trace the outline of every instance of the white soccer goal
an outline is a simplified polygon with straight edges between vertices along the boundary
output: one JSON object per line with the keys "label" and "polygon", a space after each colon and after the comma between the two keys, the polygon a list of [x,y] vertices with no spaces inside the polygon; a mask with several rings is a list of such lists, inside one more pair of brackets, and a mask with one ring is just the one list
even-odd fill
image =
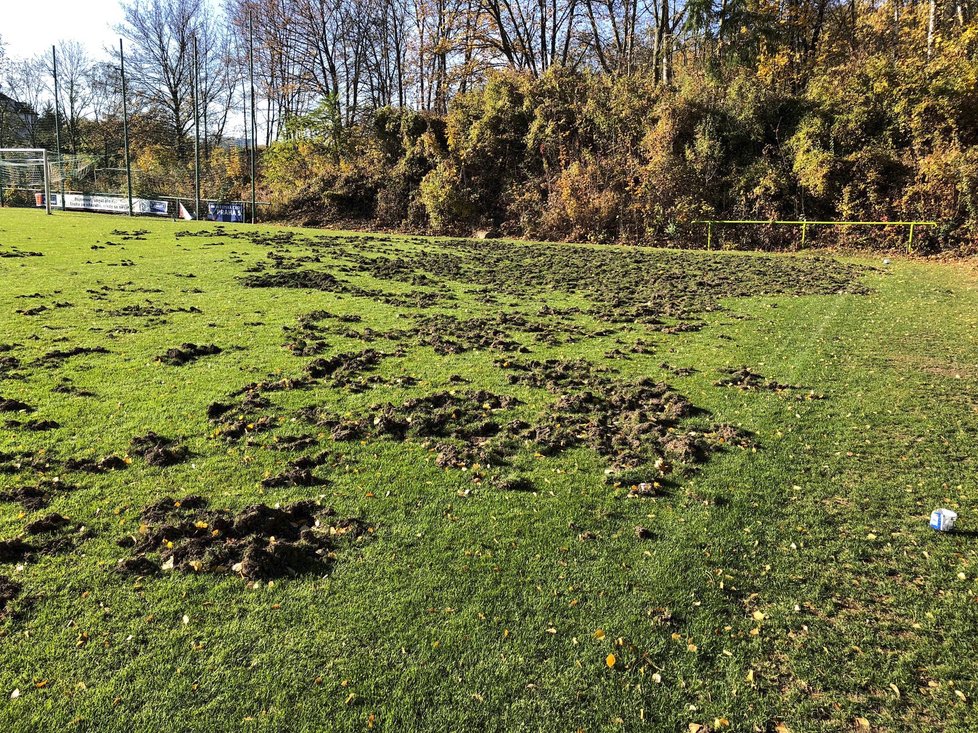
{"label": "white soccer goal", "polygon": [[10,192],[25,192],[29,195],[42,195],[44,207],[49,215],[51,211],[51,172],[47,150],[42,149],[17,148],[0,148],[0,205]]}

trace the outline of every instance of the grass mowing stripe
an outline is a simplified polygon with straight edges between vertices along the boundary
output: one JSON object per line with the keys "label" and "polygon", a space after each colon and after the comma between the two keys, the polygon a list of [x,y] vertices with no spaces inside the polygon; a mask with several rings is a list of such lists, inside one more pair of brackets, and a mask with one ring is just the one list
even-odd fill
{"label": "grass mowing stripe", "polygon": [[[45,433],[0,428],[0,452],[93,457],[129,452],[131,439],[152,429],[189,447],[190,460],[159,469],[136,457],[127,469],[98,476],[56,470],[79,486],[36,511],[0,501],[0,539],[18,536],[31,520],[55,510],[94,533],[71,550],[0,565],[0,572],[24,586],[0,619],[0,728],[13,731],[58,729],[299,730],[685,730],[690,722],[734,730],[769,729],[783,721],[794,730],[853,730],[864,717],[878,730],[971,730],[976,673],[975,553],[971,519],[976,471],[978,349],[974,271],[908,260],[852,275],[830,259],[493,243],[240,227],[139,220],[145,239],[122,239],[123,219],[1,210],[0,250],[40,250],[42,257],[0,259],[0,339],[21,364],[0,378],[0,395],[23,400],[63,426]],[[377,405],[453,389],[516,395],[525,402],[511,413],[536,425],[559,396],[510,381],[498,359],[579,359],[607,368],[613,384],[646,376],[667,382],[708,414],[691,417],[680,430],[729,422],[755,434],[758,450],[723,450],[653,499],[627,499],[628,487],[608,485],[603,472],[615,461],[583,445],[540,458],[532,439],[509,455],[509,468],[533,481],[533,493],[494,489],[495,468],[441,469],[423,438],[340,441],[297,417],[305,406],[355,418]],[[360,516],[377,529],[370,541],[341,547],[328,571],[250,584],[233,574],[176,572],[141,580],[112,572],[133,551],[116,543],[139,532],[140,509],[163,496],[191,493],[231,510],[321,496],[341,517]],[[281,424],[248,442],[216,438],[206,406],[250,382],[300,375],[311,360],[283,349],[300,318],[315,310],[362,316],[360,324],[321,320],[327,356],[368,348],[397,353],[343,387],[324,379],[298,389],[263,393]],[[272,437],[308,432],[332,456],[319,487],[261,485],[297,455],[268,449]],[[374,297],[339,291],[242,287],[243,275],[322,270]],[[812,389],[826,399],[802,400],[808,391],[714,387],[723,369],[747,364],[767,378]],[[178,368],[155,358],[186,341],[224,350]],[[961,532],[943,537],[926,528],[927,513],[939,504],[959,511]],[[493,327],[531,350],[520,355],[465,344]],[[110,353],[78,356],[48,368],[35,363],[43,354],[77,345],[106,347]],[[397,336],[433,314],[445,315],[437,349],[420,333]],[[0,473],[0,491],[34,484],[33,472]],[[96,398],[51,392],[67,380]],[[121,314],[126,306],[160,308],[160,316]],[[697,369],[685,377],[659,367],[663,362]],[[447,341],[462,346],[461,353],[438,354]],[[853,280],[870,292],[844,295]],[[46,304],[36,317],[15,312]]]}

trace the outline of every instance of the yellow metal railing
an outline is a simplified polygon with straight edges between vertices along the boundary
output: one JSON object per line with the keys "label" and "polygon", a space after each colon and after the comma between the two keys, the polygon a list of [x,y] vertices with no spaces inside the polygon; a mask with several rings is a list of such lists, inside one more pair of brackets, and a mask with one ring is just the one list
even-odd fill
{"label": "yellow metal railing", "polygon": [[779,220],[693,220],[691,224],[707,224],[707,249],[712,250],[712,231],[714,225],[788,225],[801,227],[801,247],[805,246],[808,226],[909,226],[909,233],[907,245],[908,253],[912,252],[914,234],[916,226],[934,226],[938,223],[934,221],[895,221],[859,222],[847,221]]}

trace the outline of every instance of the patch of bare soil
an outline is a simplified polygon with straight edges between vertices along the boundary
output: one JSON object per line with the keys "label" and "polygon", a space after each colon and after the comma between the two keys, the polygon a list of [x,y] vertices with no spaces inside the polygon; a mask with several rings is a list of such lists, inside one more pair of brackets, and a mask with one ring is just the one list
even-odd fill
{"label": "patch of bare soil", "polygon": [[22,586],[5,575],[0,575],[0,619],[5,612],[8,604],[17,597],[20,593]]}
{"label": "patch of bare soil", "polygon": [[130,445],[130,452],[135,455],[141,457],[148,465],[160,467],[170,466],[183,461],[189,456],[189,451],[185,446],[179,445],[177,440],[159,435],[152,431],[142,436],[137,436],[132,439]]}
{"label": "patch of bare soil", "polygon": [[311,571],[324,572],[335,558],[342,541],[356,542],[373,530],[360,520],[337,518],[334,511],[308,499],[278,508],[259,504],[246,507],[237,513],[224,509],[209,509],[207,500],[192,495],[179,501],[167,497],[145,508],[141,514],[140,534],[123,539],[119,544],[132,549],[134,556],[118,562],[117,571],[127,574],[150,575],[165,570],[180,572],[234,573],[252,580],[292,576]]}
{"label": "patch of bare soil", "polygon": [[31,413],[34,412],[34,408],[28,404],[16,399],[0,397],[0,412],[8,413],[13,412]]}
{"label": "patch of bare soil", "polygon": [[156,358],[158,362],[171,366],[183,366],[203,357],[222,353],[222,349],[216,345],[210,344],[200,345],[192,343],[185,343],[177,347],[171,348],[164,354]]}
{"label": "patch of bare soil", "polygon": [[16,420],[9,420],[5,421],[5,427],[12,429],[19,429],[31,432],[44,432],[62,427],[58,422],[51,420],[41,420],[31,419],[26,421]]}
{"label": "patch of bare soil", "polygon": [[100,346],[94,347],[75,347],[65,350],[53,350],[48,352],[38,359],[36,363],[42,366],[58,366],[68,359],[73,357],[94,354],[105,354],[109,353],[108,349]]}
{"label": "patch of bare soil", "polygon": [[99,459],[89,458],[80,458],[74,457],[67,459],[64,463],[64,468],[70,471],[74,471],[95,474],[102,474],[114,471],[123,470],[128,467],[127,462],[122,457],[112,454]]}

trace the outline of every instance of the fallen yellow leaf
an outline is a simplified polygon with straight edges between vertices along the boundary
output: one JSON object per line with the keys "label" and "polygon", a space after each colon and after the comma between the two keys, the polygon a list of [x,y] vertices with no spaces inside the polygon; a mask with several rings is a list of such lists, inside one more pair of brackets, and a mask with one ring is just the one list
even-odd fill
{"label": "fallen yellow leaf", "polygon": [[598,628],[594,633],[595,638],[599,639],[600,640],[605,638],[605,633],[602,629]]}
{"label": "fallen yellow leaf", "polygon": [[606,658],[606,663],[609,668],[613,668],[616,663],[616,658],[614,654],[609,654]]}

